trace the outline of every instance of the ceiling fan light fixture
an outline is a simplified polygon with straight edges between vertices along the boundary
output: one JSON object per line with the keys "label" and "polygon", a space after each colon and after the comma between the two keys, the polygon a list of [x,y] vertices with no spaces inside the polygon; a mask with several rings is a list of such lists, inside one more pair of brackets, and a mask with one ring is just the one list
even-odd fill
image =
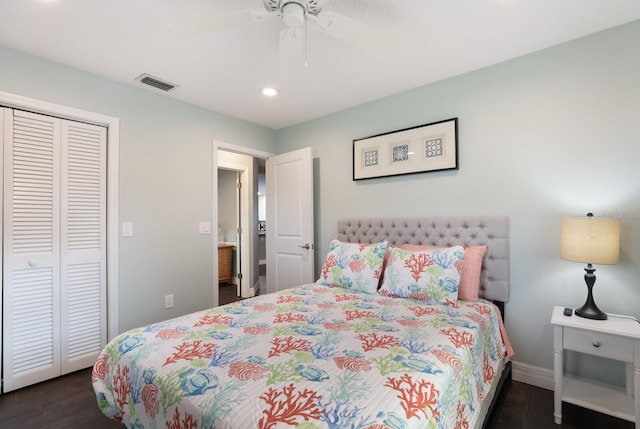
{"label": "ceiling fan light fixture", "polygon": [[305,20],[305,9],[303,5],[297,2],[293,1],[289,2],[282,6],[282,18],[286,26],[291,27],[298,27],[304,24]]}

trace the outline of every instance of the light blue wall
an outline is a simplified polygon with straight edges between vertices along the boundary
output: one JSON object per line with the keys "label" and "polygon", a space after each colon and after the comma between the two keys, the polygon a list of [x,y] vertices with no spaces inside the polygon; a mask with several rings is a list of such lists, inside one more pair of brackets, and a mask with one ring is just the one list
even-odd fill
{"label": "light blue wall", "polygon": [[[218,285],[213,279],[213,242],[217,240],[217,227],[213,227],[214,235],[198,235],[199,221],[211,221],[213,188],[212,148],[214,139],[267,152],[275,152],[275,131],[174,100],[159,94],[110,81],[93,75],[0,47],[0,91],[112,116],[120,119],[119,221],[133,222],[134,237],[119,239],[119,328],[123,330],[209,307],[213,304],[213,288]],[[164,310],[164,295],[170,293],[175,295],[175,309]]]}
{"label": "light blue wall", "polygon": [[[596,301],[604,311],[640,316],[640,175],[637,168],[640,157],[640,21],[546,50],[340,112],[277,132],[279,153],[310,145],[314,150],[318,258],[316,264],[319,269],[330,241],[336,234],[336,218],[352,216],[506,215],[510,218],[511,297],[506,310],[507,329],[520,362],[552,369],[552,331],[549,321],[553,305],[579,307],[586,298],[582,264],[564,261],[559,258],[560,225],[563,216],[583,216],[590,210],[598,216],[622,217],[622,236],[620,265],[597,266]],[[459,117],[459,170],[353,182],[352,177],[352,139],[363,137],[454,117]]]}

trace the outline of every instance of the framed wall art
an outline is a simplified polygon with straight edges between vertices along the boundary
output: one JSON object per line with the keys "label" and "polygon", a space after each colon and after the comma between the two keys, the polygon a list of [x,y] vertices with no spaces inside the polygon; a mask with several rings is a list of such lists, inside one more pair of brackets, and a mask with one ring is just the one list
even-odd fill
{"label": "framed wall art", "polygon": [[353,140],[353,180],[358,180],[417,173],[458,169],[458,148],[457,125],[458,118],[450,119],[369,137]]}

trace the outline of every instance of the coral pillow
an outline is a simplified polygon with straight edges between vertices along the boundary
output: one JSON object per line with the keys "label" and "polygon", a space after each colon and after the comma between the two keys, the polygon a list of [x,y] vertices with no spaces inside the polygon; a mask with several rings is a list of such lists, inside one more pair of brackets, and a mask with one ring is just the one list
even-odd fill
{"label": "coral pillow", "polygon": [[[479,297],[480,278],[483,259],[487,249],[486,245],[465,247],[464,263],[462,269],[458,294],[458,299],[469,301],[477,301]],[[409,250],[428,250],[436,248],[436,246],[428,245],[421,245],[405,244],[400,247]]]}
{"label": "coral pillow", "polygon": [[383,260],[387,247],[387,241],[371,244],[345,243],[334,239],[330,244],[329,250],[321,271],[321,276],[317,283],[329,286],[336,286],[366,293],[376,293],[380,277],[382,273]]}
{"label": "coral pillow", "polygon": [[457,302],[460,276],[464,259],[464,250],[461,245],[448,248],[437,248],[429,250],[408,250],[400,248],[392,248],[389,253],[382,286],[379,292],[381,295],[406,298],[411,298],[432,303],[442,303],[457,307]]}
{"label": "coral pillow", "polygon": [[402,249],[409,250],[430,250],[438,248],[438,246],[432,245],[423,245],[407,244],[403,244],[399,247]]}

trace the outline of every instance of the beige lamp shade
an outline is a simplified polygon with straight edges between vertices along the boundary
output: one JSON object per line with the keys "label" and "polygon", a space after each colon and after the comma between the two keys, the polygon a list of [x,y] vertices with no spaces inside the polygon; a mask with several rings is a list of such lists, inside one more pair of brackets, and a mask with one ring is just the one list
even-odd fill
{"label": "beige lamp shade", "polygon": [[591,264],[617,264],[619,257],[620,223],[618,219],[586,217],[579,218],[563,218],[561,241],[561,258],[566,260]]}

